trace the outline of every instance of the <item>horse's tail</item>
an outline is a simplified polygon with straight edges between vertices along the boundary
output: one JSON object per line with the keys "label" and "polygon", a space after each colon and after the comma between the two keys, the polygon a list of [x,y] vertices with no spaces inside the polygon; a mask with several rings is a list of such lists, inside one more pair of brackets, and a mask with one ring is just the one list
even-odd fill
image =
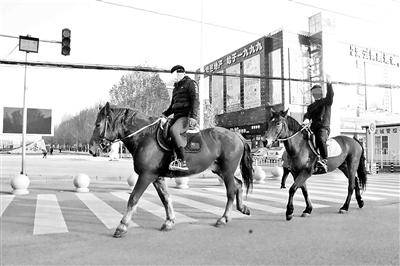
{"label": "horse's tail", "polygon": [[251,156],[251,151],[250,147],[246,142],[244,138],[239,134],[238,134],[244,145],[244,147],[243,154],[241,159],[240,166],[241,171],[243,180],[246,187],[246,196],[251,188],[252,190],[253,184],[253,171],[254,173],[253,166],[253,160]]}
{"label": "horse's tail", "polygon": [[358,178],[360,182],[362,189],[365,190],[366,188],[367,179],[367,175],[366,164],[365,163],[366,159],[364,153],[364,149],[362,143],[355,137],[352,138],[361,146],[362,151],[357,171]]}

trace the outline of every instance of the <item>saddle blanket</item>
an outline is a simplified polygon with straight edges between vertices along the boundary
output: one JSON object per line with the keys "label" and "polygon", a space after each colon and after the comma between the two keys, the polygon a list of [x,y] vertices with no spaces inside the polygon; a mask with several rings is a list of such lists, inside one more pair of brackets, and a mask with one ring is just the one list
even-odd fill
{"label": "saddle blanket", "polygon": [[328,154],[328,158],[330,157],[334,157],[339,156],[342,152],[341,146],[339,144],[335,139],[331,138],[332,139],[328,139],[326,143],[327,145]]}

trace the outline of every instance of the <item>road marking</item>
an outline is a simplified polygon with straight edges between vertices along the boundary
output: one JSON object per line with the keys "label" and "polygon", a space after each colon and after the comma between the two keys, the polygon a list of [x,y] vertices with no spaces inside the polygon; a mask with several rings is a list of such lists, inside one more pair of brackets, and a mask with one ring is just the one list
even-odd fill
{"label": "road marking", "polygon": [[[154,215],[159,217],[164,220],[166,216],[165,210],[163,206],[156,204],[150,201],[146,200],[141,197],[138,203],[138,208],[144,209],[144,210],[153,214]],[[176,222],[177,223],[194,222],[198,221],[194,219],[182,214],[178,212],[175,212]],[[111,194],[125,201],[128,201],[130,195],[126,192],[111,192]]]}
{"label": "road marking", "polygon": [[[219,217],[220,217],[224,214],[225,208],[219,207],[212,205],[193,200],[175,195],[173,195],[172,197],[177,203],[192,207],[196,209],[202,210],[202,211],[214,214]],[[245,215],[239,212],[234,212],[233,210],[230,215],[231,218],[243,218]]]}
{"label": "road marking", "polygon": [[[379,191],[392,193],[399,194],[400,192],[400,190],[383,188],[379,188],[372,185],[373,186],[369,186],[368,182],[367,181],[366,191],[370,190],[373,191]],[[329,187],[344,188],[347,192],[347,182],[345,185],[341,186],[336,185],[332,184],[327,184],[314,182],[309,185],[312,186]]]}
{"label": "road marking", "polygon": [[[372,194],[380,196],[399,197],[400,195],[400,193],[390,193],[377,191],[372,188],[367,187],[366,191],[364,192],[362,192],[362,197],[366,199],[375,200],[382,200],[383,198],[376,197],[370,196],[368,195]],[[343,195],[347,195],[347,187],[348,186],[339,188],[337,187],[327,186],[323,186],[312,184],[308,186],[311,189],[334,191],[339,191],[343,192]],[[354,191],[353,194],[355,193]]]}
{"label": "road marking", "polygon": [[[226,204],[227,200],[227,196],[221,196],[204,193],[197,191],[193,190],[179,190],[180,193],[188,195],[197,196],[215,200],[225,202]],[[247,202],[243,201],[248,207],[259,210],[272,213],[281,213],[285,211],[283,208],[279,208],[263,204],[260,204],[252,202]]]}
{"label": "road marking", "polygon": [[[108,229],[112,229],[116,228],[119,224],[123,216],[121,214],[106,203],[91,193],[75,193],[76,196],[83,202]],[[138,227],[138,225],[134,223],[130,222],[129,226]]]}
{"label": "road marking", "polygon": [[7,208],[14,198],[16,196],[12,195],[0,195],[0,217],[1,217],[6,208]]}
{"label": "road marking", "polygon": [[[329,202],[338,203],[342,203],[345,201],[337,198],[331,198],[315,195],[313,194],[313,190],[311,193],[309,190],[309,196],[310,200],[319,200]],[[284,191],[284,195],[282,192],[273,190],[262,190],[263,193],[270,194],[275,194],[288,198],[288,192],[286,191]],[[300,190],[300,194],[296,193],[294,197],[300,199],[301,196],[302,198],[301,192]]]}
{"label": "road marking", "polygon": [[57,201],[56,195],[52,194],[38,194],[37,199],[35,215],[34,224],[33,234],[36,235],[46,234],[61,233],[69,232],[68,231],[61,209]]}
{"label": "road marking", "polygon": [[[283,203],[285,203],[285,199],[267,196],[263,194],[254,192],[254,193],[249,194],[248,198],[249,197],[251,199],[260,199],[268,201]],[[304,201],[293,200],[293,204],[296,206],[306,207],[306,205]],[[207,190],[212,191],[223,193],[225,191],[221,188],[206,188]],[[318,208],[328,207],[330,206],[319,204],[313,204],[313,207]]]}

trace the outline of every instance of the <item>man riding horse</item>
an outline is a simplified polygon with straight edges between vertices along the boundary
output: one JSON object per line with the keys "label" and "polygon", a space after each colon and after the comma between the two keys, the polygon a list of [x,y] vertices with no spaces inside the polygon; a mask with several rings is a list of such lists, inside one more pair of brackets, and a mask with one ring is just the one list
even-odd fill
{"label": "man riding horse", "polygon": [[330,126],[331,108],[333,101],[333,97],[334,95],[331,82],[329,76],[326,76],[327,86],[327,90],[326,97],[322,98],[323,95],[321,85],[315,85],[311,88],[311,92],[315,102],[309,105],[306,113],[304,116],[303,126],[309,124],[311,119],[311,124],[310,128],[315,135],[316,145],[319,151],[320,155],[318,159],[318,164],[321,166],[324,173],[327,173],[328,169],[327,164],[327,149],[326,142],[328,138],[330,131]]}
{"label": "man riding horse", "polygon": [[176,155],[176,159],[169,164],[169,169],[175,171],[189,171],[185,158],[184,148],[186,145],[186,141],[182,135],[190,128],[195,126],[197,123],[199,104],[197,83],[189,77],[185,75],[185,71],[184,67],[180,65],[176,65],[170,71],[173,76],[175,81],[172,96],[171,103],[167,110],[162,113],[166,117],[173,115],[171,122],[170,132],[174,142]]}

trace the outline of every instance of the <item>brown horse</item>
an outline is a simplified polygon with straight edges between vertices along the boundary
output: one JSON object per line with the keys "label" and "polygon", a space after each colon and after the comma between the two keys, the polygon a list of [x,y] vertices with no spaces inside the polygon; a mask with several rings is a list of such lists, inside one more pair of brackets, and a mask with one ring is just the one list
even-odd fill
{"label": "brown horse", "polygon": [[[294,119],[287,115],[288,110],[277,112],[272,111],[272,115],[267,124],[267,129],[265,137],[269,146],[274,142],[279,140],[283,141],[287,153],[290,166],[290,171],[294,178],[294,182],[289,191],[289,198],[286,213],[286,220],[292,219],[294,210],[293,203],[293,197],[296,191],[299,187],[302,189],[303,195],[306,202],[306,208],[303,212],[302,217],[310,215],[312,211],[312,206],[306,186],[306,180],[312,175],[317,156],[310,146],[308,140],[308,134],[300,124]],[[348,191],[346,200],[339,212],[345,214],[348,210],[354,188],[358,205],[361,209],[364,204],[361,196],[359,184],[363,190],[365,190],[367,181],[364,152],[362,145],[355,139],[344,136],[334,137],[341,149],[341,153],[337,156],[328,158],[328,172],[332,171],[338,168],[343,172],[348,179]]]}
{"label": "brown horse", "polygon": [[95,127],[90,142],[90,153],[95,156],[99,148],[105,152],[113,141],[121,140],[132,155],[134,164],[134,170],[138,175],[138,179],[128,200],[127,210],[115,232],[113,237],[121,237],[127,233],[128,226],[140,198],[151,182],[154,186],[166,210],[166,219],[160,230],[169,230],[173,228],[175,221],[175,217],[171,200],[167,191],[164,177],[170,177],[185,176],[199,173],[209,168],[223,179],[227,192],[227,201],[224,213],[216,222],[216,226],[221,226],[228,222],[235,195],[237,208],[242,214],[250,215],[250,209],[242,203],[242,181],[233,175],[240,162],[241,171],[247,194],[253,183],[253,171],[249,145],[245,142],[242,136],[236,133],[220,127],[210,128],[200,131],[202,142],[201,150],[196,153],[187,153],[185,157],[190,171],[184,173],[180,172],[171,172],[168,167],[173,155],[172,151],[165,149],[159,145],[156,135],[160,122],[129,108],[117,108],[107,103],[99,112],[95,123]]}

